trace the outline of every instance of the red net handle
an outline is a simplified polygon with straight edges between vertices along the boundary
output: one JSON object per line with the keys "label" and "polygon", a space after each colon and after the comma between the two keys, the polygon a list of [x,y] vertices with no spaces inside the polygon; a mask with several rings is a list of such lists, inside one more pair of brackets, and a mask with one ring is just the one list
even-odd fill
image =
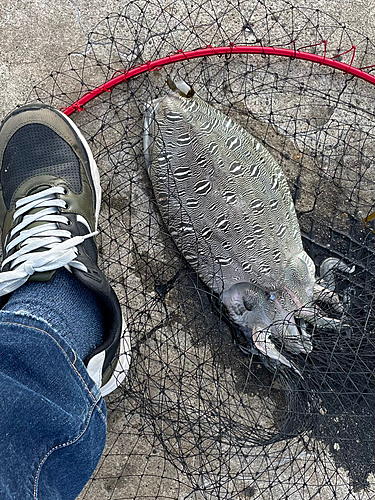
{"label": "red net handle", "polygon": [[[240,54],[254,54],[279,56],[305,60],[334,68],[353,75],[375,85],[375,76],[365,72],[361,69],[328,57],[298,50],[281,48],[257,46],[239,46],[232,45],[221,47],[208,47],[191,51],[185,52],[181,50],[174,54],[152,61],[150,61],[137,67],[124,71],[93,90],[89,91],[69,107],[62,109],[65,114],[69,115],[76,111],[82,111],[84,105],[105,92],[109,92],[118,84],[145,72],[150,71],[159,70],[164,66],[182,61],[201,57],[225,55]],[[355,47],[352,47],[353,51],[352,62],[354,57]]]}

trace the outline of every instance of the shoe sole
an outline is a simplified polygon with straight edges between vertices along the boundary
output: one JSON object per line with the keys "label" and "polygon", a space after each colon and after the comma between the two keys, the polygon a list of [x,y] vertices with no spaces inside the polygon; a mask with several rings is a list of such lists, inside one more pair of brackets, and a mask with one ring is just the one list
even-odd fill
{"label": "shoe sole", "polygon": [[120,386],[126,377],[129,369],[130,363],[130,354],[131,350],[130,341],[130,336],[128,331],[123,316],[122,319],[123,330],[120,339],[120,343],[118,352],[118,356],[117,360],[114,365],[113,370],[108,381],[100,388],[101,393],[103,397],[109,394],[115,390]]}

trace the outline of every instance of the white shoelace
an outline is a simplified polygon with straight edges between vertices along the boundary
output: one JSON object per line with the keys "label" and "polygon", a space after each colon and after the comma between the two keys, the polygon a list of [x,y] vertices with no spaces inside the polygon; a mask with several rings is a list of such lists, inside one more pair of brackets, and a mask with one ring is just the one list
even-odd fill
{"label": "white shoelace", "polygon": [[[73,236],[69,231],[58,229],[57,223],[69,223],[68,217],[58,214],[58,209],[66,207],[65,201],[56,197],[57,194],[64,194],[64,187],[52,187],[21,199],[16,204],[16,210],[13,217],[13,221],[24,214],[23,219],[8,233],[5,244],[6,253],[19,244],[19,249],[3,261],[1,269],[9,262],[12,270],[0,273],[0,296],[5,295],[12,292],[24,284],[34,272],[40,272],[52,270],[64,267],[69,270],[73,267],[84,271],[88,271],[85,265],[75,260],[78,254],[77,245],[81,244],[85,239],[95,236],[98,232],[92,232],[83,236]],[[44,222],[30,229],[23,229],[35,222]],[[42,209],[32,214],[27,214],[31,209]],[[37,251],[41,248],[47,248],[50,250]],[[13,238],[19,231],[20,233],[17,237]],[[83,219],[88,228],[89,224]]]}

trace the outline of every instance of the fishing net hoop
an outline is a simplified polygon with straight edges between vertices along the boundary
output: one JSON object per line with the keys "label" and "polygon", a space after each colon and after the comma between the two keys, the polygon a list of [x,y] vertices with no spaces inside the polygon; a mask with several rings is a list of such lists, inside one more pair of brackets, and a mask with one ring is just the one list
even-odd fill
{"label": "fishing net hoop", "polygon": [[362,68],[357,68],[352,65],[355,55],[356,46],[354,46],[343,54],[353,51],[352,59],[350,64],[345,63],[326,57],[326,41],[322,40],[320,43],[310,46],[315,47],[321,44],[325,46],[325,51],[324,56],[308,52],[304,52],[299,49],[292,49],[275,47],[239,46],[232,45],[225,47],[218,47],[208,46],[208,47],[187,52],[180,50],[175,54],[146,63],[123,72],[119,75],[115,76],[103,84],[92,90],[87,93],[67,108],[62,108],[62,111],[68,116],[77,111],[84,111],[83,106],[105,92],[110,92],[113,87],[139,75],[146,72],[158,71],[163,67],[168,65],[201,57],[209,57],[226,55],[230,56],[238,54],[250,54],[278,56],[309,61],[337,69],[345,73],[353,75],[375,85],[375,76],[365,72]]}

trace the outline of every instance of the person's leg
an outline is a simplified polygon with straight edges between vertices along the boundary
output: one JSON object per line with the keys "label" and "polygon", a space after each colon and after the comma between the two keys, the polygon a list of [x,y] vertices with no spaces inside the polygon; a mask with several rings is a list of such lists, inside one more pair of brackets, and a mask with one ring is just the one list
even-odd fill
{"label": "person's leg", "polygon": [[99,389],[89,376],[82,361],[65,341],[45,321],[24,313],[0,311],[0,499],[7,500],[74,500],[90,478],[104,449],[106,437],[106,408]]}
{"label": "person's leg", "polygon": [[0,497],[5,500],[70,500],[77,496],[95,468],[105,444],[105,405],[102,397],[115,389],[124,378],[129,365],[129,343],[117,298],[107,279],[98,268],[95,240],[101,195],[98,172],[89,147],[72,121],[54,109],[39,103],[22,107],[10,114],[0,127],[0,222],[2,226],[3,261],[0,275]]}
{"label": "person's leg", "polygon": [[59,269],[53,277],[45,283],[31,282],[25,284],[14,292],[1,310],[5,311],[22,313],[44,319],[70,345],[81,359],[85,359],[91,352],[103,343],[105,328],[100,304],[96,299],[95,294],[65,269]]}

